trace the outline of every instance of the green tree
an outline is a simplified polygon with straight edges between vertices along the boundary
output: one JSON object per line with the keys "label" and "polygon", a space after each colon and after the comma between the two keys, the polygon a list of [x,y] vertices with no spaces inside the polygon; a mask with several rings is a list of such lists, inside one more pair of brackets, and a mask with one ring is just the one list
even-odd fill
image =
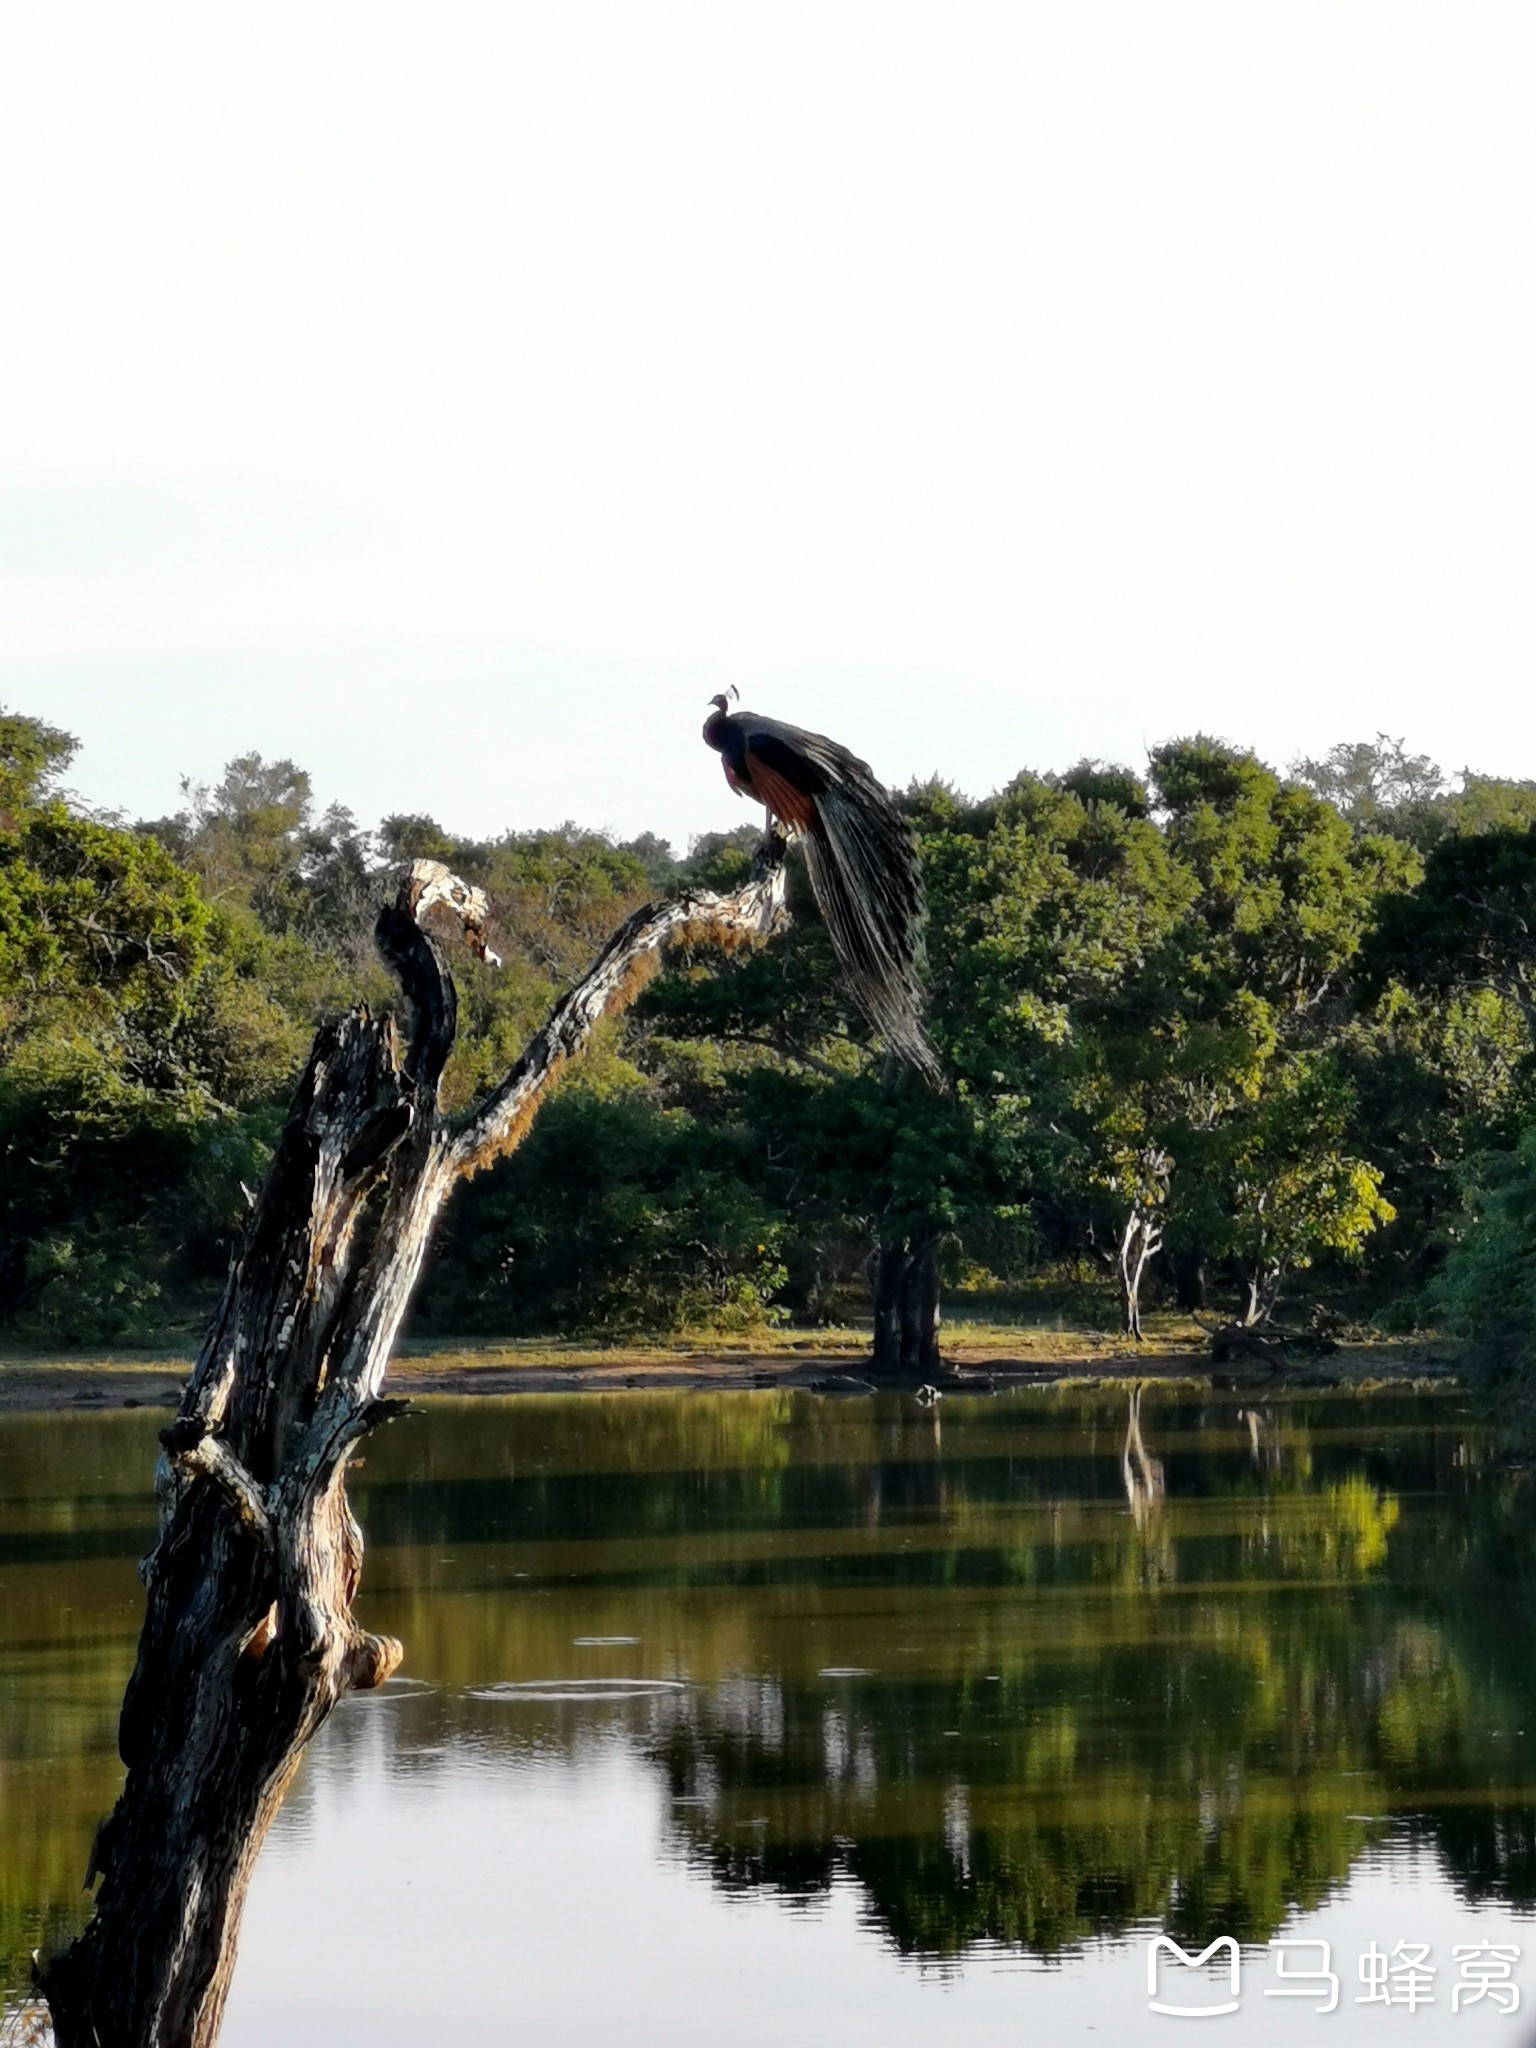
{"label": "green tree", "polygon": [[1362,985],[1367,994],[1377,994],[1394,980],[1419,989],[1445,993],[1490,990],[1517,1004],[1529,1030],[1536,1019],[1536,830],[1499,829],[1444,839],[1432,849],[1419,876],[1410,875],[1380,903],[1362,960]]}
{"label": "green tree", "polygon": [[170,1267],[202,1253],[235,1221],[241,1180],[260,1171],[260,1139],[239,1113],[287,1078],[296,1049],[285,1018],[259,985],[244,976],[238,936],[201,895],[195,879],[154,840],[73,809],[55,789],[74,743],[36,720],[0,718],[0,783],[7,801],[0,831],[0,1317],[33,1308],[65,1335],[122,1334],[155,1315]]}
{"label": "green tree", "polygon": [[1374,742],[1340,743],[1321,758],[1301,758],[1291,764],[1293,779],[1334,805],[1358,832],[1383,833],[1405,839],[1426,853],[1446,837],[1474,835],[1495,830],[1524,830],[1536,825],[1536,782],[1488,776],[1466,768],[1455,788],[1430,756],[1407,753],[1404,741],[1379,733]]}
{"label": "green tree", "polygon": [[1334,807],[1357,832],[1389,832],[1423,845],[1437,836],[1437,809],[1449,791],[1442,769],[1427,755],[1407,753],[1404,741],[1379,732],[1373,742],[1338,743],[1323,758],[1301,758],[1291,763],[1291,777]]}
{"label": "green tree", "polygon": [[1244,1287],[1237,1320],[1250,1328],[1272,1317],[1286,1277],[1328,1255],[1345,1262],[1359,1262],[1370,1233],[1393,1220],[1396,1211],[1382,1193],[1383,1172],[1352,1151],[1354,1095],[1343,1066],[1328,1054],[1300,1054],[1264,1070],[1253,1098],[1217,1125],[1204,1165],[1205,1195],[1218,1211],[1205,1222],[1213,1242],[1235,1263]]}
{"label": "green tree", "polygon": [[1326,1254],[1355,1257],[1365,1234],[1390,1216],[1377,1169],[1350,1146],[1350,1077],[1333,1056],[1353,1024],[1348,975],[1380,893],[1416,872],[1412,850],[1380,835],[1355,835],[1333,805],[1281,781],[1252,756],[1201,735],[1156,750],[1148,788],[1128,772],[1088,763],[1055,780],[1020,776],[994,805],[956,815],[924,845],[935,900],[936,1034],[984,1115],[998,1155],[1115,1273],[1127,1332],[1140,1334],[1143,1279],[1164,1240],[1194,1259],[1225,1258],[1240,1272],[1245,1316],[1268,1313],[1281,1276]]}
{"label": "green tree", "polygon": [[555,1098],[524,1145],[504,1165],[471,1185],[445,1224],[443,1248],[426,1291],[422,1312],[433,1324],[454,1329],[591,1331],[597,1334],[669,1334],[685,1329],[747,1330],[779,1319],[775,1298],[783,1283],[782,1222],[756,1191],[744,1155],[753,1141],[746,1131],[705,1126],[682,1110],[663,1110],[645,1098],[638,1075],[609,1066],[607,1077],[571,1085]]}
{"label": "green tree", "polygon": [[1353,1095],[1342,1051],[1354,1024],[1351,983],[1359,950],[1383,894],[1411,886],[1420,869],[1412,848],[1383,834],[1355,834],[1331,802],[1280,780],[1252,756],[1202,736],[1161,747],[1152,756],[1152,783],[1165,817],[1169,853],[1194,882],[1192,902],[1157,970],[1172,990],[1190,1043],[1214,1049],[1214,1061],[1182,1062],[1183,1100],[1167,1131],[1184,1205],[1181,1227],[1191,1243],[1234,1260],[1242,1280],[1240,1318],[1251,1322],[1272,1313],[1284,1275],[1328,1254],[1355,1259],[1371,1231],[1391,1218],[1379,1168],[1353,1148]]}
{"label": "green tree", "polygon": [[1147,790],[1130,772],[1089,762],[1056,781],[1021,775],[994,804],[967,808],[948,800],[934,805],[922,843],[933,902],[934,1031],[978,1120],[994,1181],[1005,1204],[1029,1193],[1108,1254],[1117,1273],[1127,1331],[1139,1335],[1141,1283],[1162,1236],[1172,1163],[1162,1139],[1159,1088],[1166,1062],[1168,1018],[1147,973],[1188,902],[1189,886],[1170,864],[1163,835],[1148,816]]}
{"label": "green tree", "polygon": [[1529,1419],[1532,1387],[1536,1387],[1536,1125],[1527,1124],[1511,1149],[1489,1152],[1466,1162],[1461,1174],[1461,1207],[1446,1225],[1447,1256],[1427,1291],[1427,1307],[1450,1333],[1470,1340],[1474,1361],[1492,1389]]}

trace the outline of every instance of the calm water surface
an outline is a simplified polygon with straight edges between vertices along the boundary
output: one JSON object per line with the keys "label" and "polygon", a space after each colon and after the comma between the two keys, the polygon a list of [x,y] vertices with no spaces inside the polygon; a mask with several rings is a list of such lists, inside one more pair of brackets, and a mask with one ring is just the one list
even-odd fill
{"label": "calm water surface", "polygon": [[[1225,1934],[1243,1945],[1238,2005],[1223,2040],[1536,2039],[1536,1564],[1530,1475],[1506,1462],[1455,1396],[1313,1396],[1270,1400],[1147,1391],[1135,1432],[1125,1394],[1064,1392],[918,1405],[768,1394],[603,1396],[440,1403],[377,1440],[353,1492],[369,1541],[363,1619],[407,1641],[406,1679],[343,1706],[313,1750],[261,1857],[224,2042],[633,2044],[835,2042],[854,2048],[1176,2037],[1192,2023],[1149,2011],[1148,1940],[1164,1929],[1192,1951]],[[77,1925],[90,1833],[116,1791],[115,1708],[133,1655],[157,1416],[0,1417],[0,1980],[18,1987],[29,1950]],[[1452,1998],[1476,1943],[1502,1945],[1520,2000]],[[1160,1968],[1160,2003],[1230,2003],[1228,1956],[1200,1971]],[[1273,1940],[1309,1941],[1284,1967],[1319,1971],[1326,1940],[1340,1996],[1282,1997]],[[1366,1999],[1359,1959],[1376,1947],[1392,2003]]]}

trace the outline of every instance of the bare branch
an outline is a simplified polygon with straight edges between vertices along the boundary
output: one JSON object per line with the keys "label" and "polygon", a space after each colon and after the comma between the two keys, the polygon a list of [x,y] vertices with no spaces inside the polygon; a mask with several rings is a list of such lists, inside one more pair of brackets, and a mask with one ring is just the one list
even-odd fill
{"label": "bare branch", "polygon": [[454,875],[441,861],[417,859],[406,869],[395,899],[380,910],[374,935],[381,954],[399,981],[413,1012],[411,1041],[404,1070],[416,1093],[418,1110],[435,1109],[437,1086],[457,1034],[457,996],[439,949],[424,922],[433,908],[442,907],[457,920],[474,953],[494,966],[501,963],[485,942],[489,907],[484,892]]}
{"label": "bare branch", "polygon": [[500,957],[489,949],[485,936],[490,912],[484,890],[466,883],[437,860],[417,859],[409,863],[396,903],[421,926],[430,911],[440,904],[460,923],[466,939],[479,958],[495,968],[501,965]]}
{"label": "bare branch", "polygon": [[398,1639],[359,1631],[350,1638],[342,1660],[342,1683],[346,1691],[371,1690],[383,1685],[397,1670],[404,1656],[404,1647]]}
{"label": "bare branch", "polygon": [[442,909],[456,922],[475,956],[495,968],[501,965],[500,957],[487,946],[489,907],[485,891],[454,874],[440,861],[422,858],[411,861],[403,871],[395,899],[381,908],[375,927],[376,943],[411,1003],[414,1015],[411,1047],[405,1062],[406,1075],[420,1088],[434,1092],[456,1034],[456,992],[440,950],[427,922],[433,910]]}
{"label": "bare branch", "polygon": [[517,1146],[549,1085],[563,1065],[582,1050],[602,1017],[621,1011],[638,994],[647,970],[665,946],[681,942],[741,946],[760,942],[787,921],[784,841],[775,837],[764,840],[754,861],[753,879],[733,892],[693,891],[639,908],[611,938],[585,976],[562,997],[539,1032],[493,1094],[466,1118],[454,1138],[449,1159],[454,1172],[471,1175]]}

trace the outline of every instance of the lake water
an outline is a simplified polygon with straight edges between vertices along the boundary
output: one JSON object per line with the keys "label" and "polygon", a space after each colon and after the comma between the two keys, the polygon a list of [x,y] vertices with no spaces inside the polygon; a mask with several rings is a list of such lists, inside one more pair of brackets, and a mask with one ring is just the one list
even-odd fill
{"label": "lake water", "polygon": [[[1147,1390],[1130,1444],[1126,1394],[1064,1391],[919,1405],[772,1393],[443,1401],[378,1438],[353,1492],[369,1541],[362,1618],[407,1642],[406,1678],[343,1706],[314,1747],[257,1867],[225,2046],[538,2042],[541,2048],[802,2042],[852,2048],[1175,2039],[1197,2023],[1150,2010],[1232,2004],[1231,1953],[1191,1971],[1164,1950],[1149,1994],[1148,1942],[1165,1929],[1191,1954],[1224,1935],[1242,1946],[1227,2041],[1536,2038],[1536,1566],[1531,1481],[1452,1394],[1249,1396]],[[116,1788],[115,1709],[133,1654],[157,1415],[0,1417],[0,1974],[15,1992],[30,1949],[78,1924],[89,1837]]]}

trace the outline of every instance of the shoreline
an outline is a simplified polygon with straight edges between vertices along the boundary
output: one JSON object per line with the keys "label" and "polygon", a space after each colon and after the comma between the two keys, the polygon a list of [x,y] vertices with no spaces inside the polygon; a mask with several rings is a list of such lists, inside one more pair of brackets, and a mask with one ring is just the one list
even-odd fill
{"label": "shoreline", "polygon": [[[510,1342],[407,1344],[391,1364],[386,1392],[425,1399],[571,1393],[785,1391],[838,1395],[915,1392],[921,1381],[876,1383],[868,1377],[865,1342],[852,1333],[839,1337],[800,1336],[748,1346],[681,1341],[676,1347],[600,1348],[529,1340]],[[1180,1382],[1275,1393],[1337,1388],[1455,1386],[1454,1347],[1431,1340],[1351,1344],[1276,1372],[1255,1361],[1215,1366],[1208,1349],[1185,1343],[1136,1346],[1094,1333],[989,1332],[985,1342],[960,1338],[945,1347],[946,1372],[931,1382],[944,1396],[997,1393],[1065,1385],[1098,1386]],[[176,1407],[192,1355],[116,1353],[0,1355],[0,1413],[94,1412]]]}

